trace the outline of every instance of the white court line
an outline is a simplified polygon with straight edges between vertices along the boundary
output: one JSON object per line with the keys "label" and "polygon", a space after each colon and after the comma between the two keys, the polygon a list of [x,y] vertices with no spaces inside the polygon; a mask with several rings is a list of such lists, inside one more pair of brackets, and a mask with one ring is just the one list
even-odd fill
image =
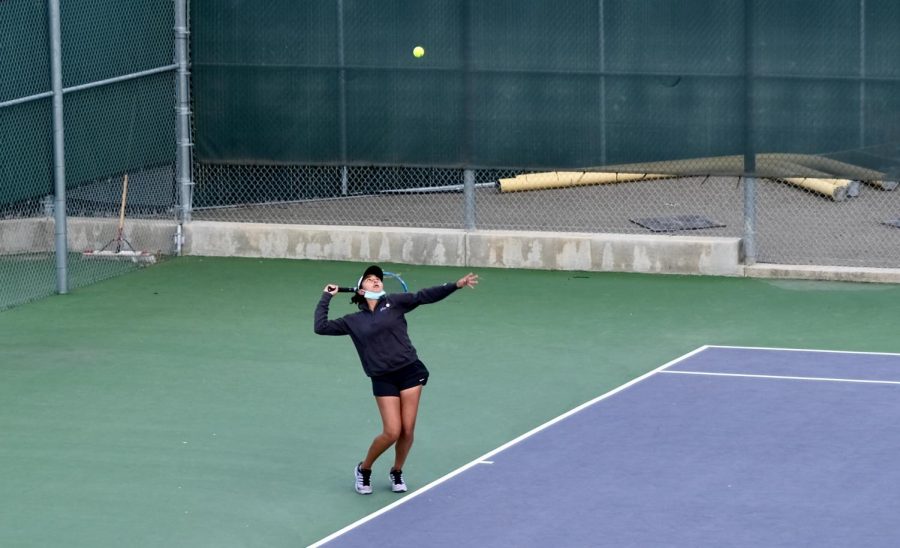
{"label": "white court line", "polygon": [[704,376],[737,377],[791,380],[822,381],[853,383],[900,385],[900,381],[869,380],[861,379],[828,378],[818,377],[792,376],[773,375],[751,374],[725,373],[675,370],[677,371],[660,371],[660,373],[669,374],[697,375]]}
{"label": "white court line", "polygon": [[900,353],[876,352],[854,351],[828,350],[793,348],[765,347],[739,346],[717,345],[707,345],[703,348],[741,349],[752,350],[783,351],[790,352],[806,352],[823,353],[846,354],[871,355],[896,356],[900,357]]}
{"label": "white court line", "polygon": [[535,428],[438,479],[392,503],[354,522],[309,546],[309,548],[317,548],[393,509],[398,506],[407,502],[475,466],[489,460],[495,455],[580,411],[625,389],[655,374],[708,348],[708,346],[702,346],[614,389],[575,408]]}

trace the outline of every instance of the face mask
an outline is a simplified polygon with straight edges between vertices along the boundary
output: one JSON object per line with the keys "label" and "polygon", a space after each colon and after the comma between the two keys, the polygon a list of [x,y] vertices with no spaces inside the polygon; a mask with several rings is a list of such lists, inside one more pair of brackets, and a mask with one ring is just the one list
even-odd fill
{"label": "face mask", "polygon": [[384,295],[386,295],[384,291],[377,292],[365,291],[364,296],[364,298],[373,300],[377,300]]}

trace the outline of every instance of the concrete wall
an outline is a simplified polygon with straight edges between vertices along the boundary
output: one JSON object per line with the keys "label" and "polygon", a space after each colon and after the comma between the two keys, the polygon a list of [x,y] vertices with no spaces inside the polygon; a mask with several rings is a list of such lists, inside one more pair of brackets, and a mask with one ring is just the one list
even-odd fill
{"label": "concrete wall", "polygon": [[[174,236],[177,226],[176,220],[159,220],[127,219],[125,223],[124,236],[136,250],[154,253],[172,254],[174,247]],[[99,249],[116,237],[118,218],[99,219],[95,218],[69,218],[67,222],[67,240],[69,248],[73,250]]]}
{"label": "concrete wall", "polygon": [[54,244],[54,224],[52,219],[46,218],[38,218],[34,219],[16,219],[0,221],[0,254],[11,254],[52,251]]}
{"label": "concrete wall", "polygon": [[194,221],[185,227],[186,246],[185,251],[189,255],[309,259],[316,260],[374,261],[416,264],[465,266],[465,232],[452,230],[380,227],[375,228],[319,225],[287,225]]}
{"label": "concrete wall", "polygon": [[191,255],[284,258],[460,266],[565,270],[695,274],[737,276],[743,275],[740,259],[740,239],[696,236],[674,236],[500,231],[473,231],[409,228],[256,224],[195,221],[186,226],[186,253]]}
{"label": "concrete wall", "polygon": [[[36,218],[34,219],[17,219],[0,221],[0,254],[9,254],[54,251],[55,225],[53,218]],[[136,249],[155,253],[172,254],[174,241],[173,237],[177,225],[175,221],[143,220],[126,220],[125,229],[125,237]],[[70,218],[67,222],[67,243],[70,250],[100,249],[117,235],[118,218]]]}
{"label": "concrete wall", "polygon": [[[762,264],[747,266],[741,265],[740,238],[694,236],[494,231],[466,231],[440,229],[234,223],[195,221],[185,226],[185,255],[253,257],[483,267],[561,270],[689,274],[889,283],[900,283],[900,269]],[[52,218],[0,220],[0,254],[48,252],[53,250],[54,223]],[[167,220],[126,220],[126,236],[137,249],[172,255],[176,222]],[[115,237],[117,219],[71,218],[68,223],[68,247],[73,250],[98,249]]]}

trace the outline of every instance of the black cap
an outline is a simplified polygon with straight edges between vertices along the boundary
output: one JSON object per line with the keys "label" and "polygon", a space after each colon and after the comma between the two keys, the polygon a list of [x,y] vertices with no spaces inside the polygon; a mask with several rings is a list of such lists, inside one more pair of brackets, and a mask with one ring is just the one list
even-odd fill
{"label": "black cap", "polygon": [[363,274],[359,279],[357,285],[357,289],[361,288],[362,282],[364,279],[373,274],[383,282],[384,276],[382,268],[376,265],[371,265],[365,270]]}
{"label": "black cap", "polygon": [[383,281],[384,277],[383,271],[378,265],[372,265],[367,268],[359,279],[356,287],[357,291],[351,296],[351,303],[356,304],[362,309],[366,306],[366,301],[364,297],[358,294],[364,279],[370,275],[374,275]]}

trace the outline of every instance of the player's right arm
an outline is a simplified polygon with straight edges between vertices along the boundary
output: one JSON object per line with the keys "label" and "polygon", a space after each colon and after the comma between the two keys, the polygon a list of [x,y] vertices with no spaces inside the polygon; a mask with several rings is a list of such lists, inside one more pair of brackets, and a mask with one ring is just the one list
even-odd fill
{"label": "player's right arm", "polygon": [[314,317],[314,333],[321,335],[343,335],[350,334],[347,325],[343,318],[332,320],[328,319],[329,304],[333,296],[338,290],[334,285],[334,292],[324,291],[321,298],[316,307]]}

